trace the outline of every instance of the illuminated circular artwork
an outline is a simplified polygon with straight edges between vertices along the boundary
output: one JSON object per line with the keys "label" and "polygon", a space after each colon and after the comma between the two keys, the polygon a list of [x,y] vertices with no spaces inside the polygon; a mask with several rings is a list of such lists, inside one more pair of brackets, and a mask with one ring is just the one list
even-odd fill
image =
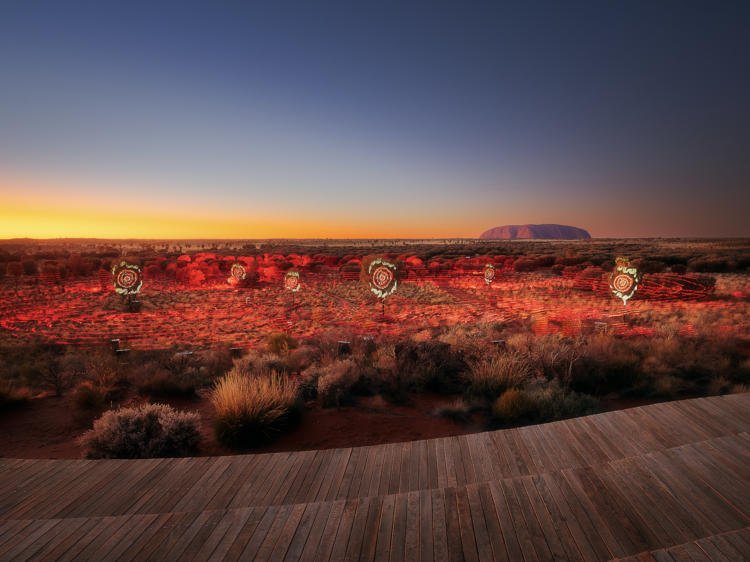
{"label": "illuminated circular artwork", "polygon": [[238,263],[234,263],[231,267],[230,271],[230,275],[228,279],[228,283],[232,285],[236,285],[246,278],[246,271],[242,265]]}
{"label": "illuminated circular artwork", "polygon": [[631,265],[629,261],[623,258],[616,259],[617,266],[610,276],[609,281],[610,289],[614,297],[621,299],[626,306],[628,300],[634,295],[638,288],[641,278],[640,273],[637,268]]}
{"label": "illuminated circular artwork", "polygon": [[115,264],[112,269],[112,273],[114,278],[114,286],[117,293],[124,295],[136,294],[140,292],[143,282],[142,273],[140,269],[137,265],[131,264],[123,261],[118,264]]}
{"label": "illuminated circular artwork", "polygon": [[492,265],[488,264],[487,264],[485,268],[484,274],[484,278],[487,284],[491,284],[494,280],[495,276],[495,269]]}
{"label": "illuminated circular artwork", "polygon": [[384,298],[393,293],[397,287],[396,272],[397,270],[395,265],[380,258],[377,258],[370,264],[368,272],[370,276],[369,282],[371,291],[380,298]]}
{"label": "illuminated circular artwork", "polygon": [[300,290],[301,286],[299,274],[297,271],[288,271],[285,276],[284,281],[284,285],[286,289],[292,292],[297,292]]}

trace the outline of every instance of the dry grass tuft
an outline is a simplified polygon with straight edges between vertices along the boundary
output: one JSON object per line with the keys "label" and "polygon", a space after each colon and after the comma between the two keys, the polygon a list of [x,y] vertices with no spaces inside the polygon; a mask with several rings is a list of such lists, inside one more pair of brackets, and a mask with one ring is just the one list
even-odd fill
{"label": "dry grass tuft", "polygon": [[210,398],[216,409],[214,428],[217,440],[224,445],[236,448],[247,448],[260,446],[272,440],[280,431],[301,413],[301,404],[297,394],[297,384],[274,372],[266,377],[249,377],[233,370],[217,383],[216,387]]}

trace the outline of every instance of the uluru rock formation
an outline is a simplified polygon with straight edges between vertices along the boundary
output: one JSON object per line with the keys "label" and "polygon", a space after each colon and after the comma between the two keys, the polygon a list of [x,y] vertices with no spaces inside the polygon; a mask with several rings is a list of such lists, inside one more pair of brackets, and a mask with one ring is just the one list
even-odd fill
{"label": "uluru rock formation", "polygon": [[538,225],[530,224],[524,225],[509,225],[496,227],[486,231],[480,235],[479,239],[514,239],[518,238],[527,239],[588,239],[592,237],[586,230],[576,227],[553,224],[542,224]]}

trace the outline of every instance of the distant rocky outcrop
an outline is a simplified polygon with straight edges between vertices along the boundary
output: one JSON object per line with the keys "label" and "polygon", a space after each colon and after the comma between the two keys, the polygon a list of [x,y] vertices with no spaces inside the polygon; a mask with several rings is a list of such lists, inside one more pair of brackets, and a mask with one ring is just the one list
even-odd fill
{"label": "distant rocky outcrop", "polygon": [[518,238],[525,239],[588,239],[592,237],[586,230],[576,227],[553,224],[542,224],[538,225],[530,224],[524,225],[509,225],[496,227],[486,231],[480,235],[479,239],[514,239]]}

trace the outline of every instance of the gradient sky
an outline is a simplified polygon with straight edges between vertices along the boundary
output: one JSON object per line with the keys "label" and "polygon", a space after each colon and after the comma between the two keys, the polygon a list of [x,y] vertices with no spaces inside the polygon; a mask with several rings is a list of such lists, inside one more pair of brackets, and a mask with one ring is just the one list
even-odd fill
{"label": "gradient sky", "polygon": [[288,237],[476,237],[489,228],[505,224],[556,223],[586,228],[594,237],[750,236],[750,1],[717,2],[385,2],[45,2],[10,0],[0,3],[0,237],[243,238]]}

